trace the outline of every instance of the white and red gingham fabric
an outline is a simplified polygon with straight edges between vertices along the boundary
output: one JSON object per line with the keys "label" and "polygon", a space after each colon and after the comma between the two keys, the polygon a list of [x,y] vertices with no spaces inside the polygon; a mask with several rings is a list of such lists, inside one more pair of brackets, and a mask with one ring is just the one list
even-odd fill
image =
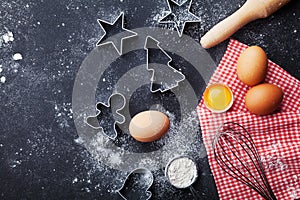
{"label": "white and red gingham fabric", "polygon": [[255,143],[262,160],[265,167],[267,177],[277,199],[296,199],[300,198],[300,81],[299,81],[270,60],[268,64],[268,73],[265,82],[274,84],[282,88],[284,95],[283,101],[278,111],[271,115],[263,116],[257,116],[249,113],[244,104],[244,98],[246,93],[250,88],[241,82],[236,75],[236,66],[239,55],[247,46],[235,40],[231,40],[225,53],[220,63],[212,77],[209,84],[220,82],[229,86],[234,94],[234,103],[231,109],[225,113],[219,114],[214,114],[207,109],[201,100],[197,108],[197,112],[199,117],[202,133],[203,140],[206,148],[212,173],[213,173],[220,199],[263,199],[255,191],[244,185],[224,172],[218,165],[214,157],[212,150],[212,141],[217,129],[225,122],[236,122],[244,126],[250,133]]}

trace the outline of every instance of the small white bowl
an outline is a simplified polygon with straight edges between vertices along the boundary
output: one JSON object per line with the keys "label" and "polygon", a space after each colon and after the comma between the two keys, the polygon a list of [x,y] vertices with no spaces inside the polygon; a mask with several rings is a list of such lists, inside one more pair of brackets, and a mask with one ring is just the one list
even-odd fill
{"label": "small white bowl", "polygon": [[[165,177],[167,178],[171,185],[175,187],[175,188],[182,189],[190,187],[192,187],[192,186],[198,177],[198,167],[196,163],[193,159],[188,156],[184,155],[180,156],[179,156],[172,159],[168,162],[165,168]],[[172,181],[170,181],[168,173],[170,165],[176,160],[181,158],[185,158],[189,160],[193,163],[194,167],[193,179],[190,181],[189,185],[183,186],[182,187],[174,185],[173,183],[172,185]]]}

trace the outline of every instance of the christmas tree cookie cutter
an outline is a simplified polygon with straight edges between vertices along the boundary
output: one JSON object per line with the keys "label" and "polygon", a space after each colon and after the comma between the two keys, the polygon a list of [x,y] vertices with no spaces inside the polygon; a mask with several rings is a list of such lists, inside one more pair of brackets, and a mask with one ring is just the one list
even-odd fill
{"label": "christmas tree cookie cutter", "polygon": [[[146,66],[147,64],[147,70],[152,72],[150,91],[154,93],[158,91],[163,92],[165,92],[174,88],[178,86],[180,81],[181,82],[185,80],[185,75],[171,66],[170,63],[172,62],[172,58],[159,46],[160,42],[151,36],[147,36],[145,41],[144,48],[147,52],[147,61]],[[162,64],[155,63],[151,63],[150,61],[149,50],[151,50],[154,49],[158,50],[162,53],[161,55],[165,57],[166,61],[166,64],[162,65]],[[157,82],[157,74],[160,75],[173,75],[173,77],[163,77],[164,79],[159,83],[160,87],[158,89],[154,89],[154,82]],[[172,72],[170,73],[162,73],[167,71],[168,70]],[[168,85],[168,81],[174,82]]]}
{"label": "christmas tree cookie cutter", "polygon": [[[91,127],[94,129],[98,130],[102,130],[103,134],[114,141],[117,137],[117,124],[122,124],[126,121],[125,116],[118,112],[120,111],[125,107],[126,103],[126,98],[120,93],[113,93],[109,98],[107,102],[107,103],[102,102],[98,102],[96,105],[97,113],[95,116],[88,116],[86,119],[86,123]],[[119,105],[113,113],[112,111],[112,101],[117,98],[121,99],[122,102],[120,106]],[[113,126],[113,133],[110,133],[112,129]],[[116,119],[116,117],[120,118],[122,119]]]}

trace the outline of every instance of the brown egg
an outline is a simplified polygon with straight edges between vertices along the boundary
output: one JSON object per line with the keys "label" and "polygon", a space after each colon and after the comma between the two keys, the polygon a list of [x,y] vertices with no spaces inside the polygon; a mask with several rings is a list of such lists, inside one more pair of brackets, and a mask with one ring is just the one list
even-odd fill
{"label": "brown egg", "polygon": [[160,139],[168,130],[170,125],[170,121],[168,117],[163,113],[158,111],[150,110],[152,111],[145,111],[138,114],[133,117],[129,125],[129,130],[132,137],[141,142],[151,142]]}
{"label": "brown egg", "polygon": [[259,115],[266,115],[271,113],[275,111],[276,109],[280,104],[283,98],[283,91],[277,86],[272,84],[266,83],[255,86],[249,90],[248,91],[245,98],[245,102],[246,106],[251,113]]}
{"label": "brown egg", "polygon": [[266,76],[267,72],[268,63],[266,54],[262,48],[258,46],[251,46],[242,52],[238,60],[237,65],[237,74],[239,79],[245,84],[249,86],[253,86],[263,82]]}

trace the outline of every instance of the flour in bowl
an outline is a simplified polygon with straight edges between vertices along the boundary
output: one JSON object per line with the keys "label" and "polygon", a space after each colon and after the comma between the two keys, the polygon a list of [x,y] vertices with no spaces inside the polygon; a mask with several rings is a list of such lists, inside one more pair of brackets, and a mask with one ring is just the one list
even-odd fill
{"label": "flour in bowl", "polygon": [[196,165],[193,160],[187,157],[179,157],[170,162],[168,166],[167,165],[167,170],[166,174],[169,180],[172,185],[178,188],[185,188],[191,186],[194,182],[197,177],[197,169]]}

